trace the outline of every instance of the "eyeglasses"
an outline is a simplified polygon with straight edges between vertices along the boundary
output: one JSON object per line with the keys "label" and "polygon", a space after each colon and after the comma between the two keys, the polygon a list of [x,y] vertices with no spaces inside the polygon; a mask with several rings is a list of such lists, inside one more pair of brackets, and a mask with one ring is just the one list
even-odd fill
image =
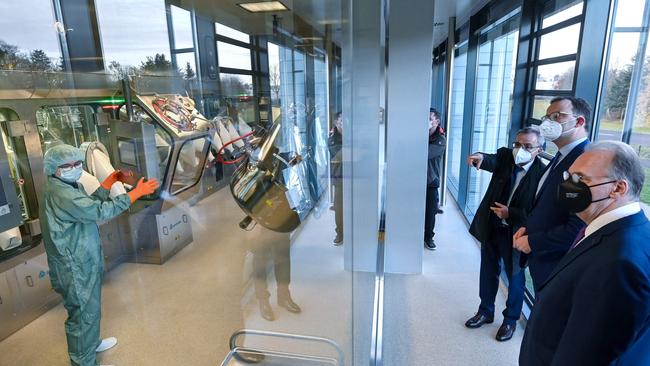
{"label": "eyeglasses", "polygon": [[512,145],[514,149],[515,148],[522,148],[522,147],[527,150],[531,150],[540,147],[539,145],[534,145],[526,143],[523,144],[515,141]]}
{"label": "eyeglasses", "polygon": [[559,112],[554,112],[550,114],[542,116],[540,119],[542,121],[548,120],[556,122],[558,121],[558,119],[561,115],[572,116],[576,117],[576,115],[572,113],[570,113],[558,111]]}
{"label": "eyeglasses", "polygon": [[613,178],[607,176],[593,177],[589,177],[581,175],[577,173],[571,173],[567,171],[563,171],[563,177],[565,181],[569,180],[570,179],[575,183],[577,183],[581,181],[586,184],[585,180],[589,181],[590,180],[597,178],[607,178],[611,179]]}
{"label": "eyeglasses", "polygon": [[80,168],[83,166],[83,161],[80,160],[72,163],[69,163],[63,164],[57,167],[62,170],[60,171],[62,172],[67,172],[73,170],[71,169]]}

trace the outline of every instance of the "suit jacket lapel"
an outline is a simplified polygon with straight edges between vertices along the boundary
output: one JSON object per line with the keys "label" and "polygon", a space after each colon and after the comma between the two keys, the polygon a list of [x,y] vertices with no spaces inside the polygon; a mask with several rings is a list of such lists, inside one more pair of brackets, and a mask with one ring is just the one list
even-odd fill
{"label": "suit jacket lapel", "polygon": [[601,228],[586,238],[573,249],[566,253],[545,281],[540,287],[540,291],[560,272],[581,255],[590,250],[598,246],[602,241],[602,237],[610,234],[624,227],[629,227],[642,224],[647,221],[643,211],[641,211],[633,215],[628,216],[610,223]]}
{"label": "suit jacket lapel", "polygon": [[[539,191],[536,195],[534,205],[536,205],[543,192],[547,187],[552,179],[551,174],[554,174],[558,169],[567,170],[569,166],[568,163],[569,161],[573,162],[578,155],[582,154],[584,148],[588,142],[588,140],[583,141],[583,142],[572,149],[567,156],[566,156],[555,166],[554,171],[550,172],[543,183],[543,184]],[[550,169],[550,163],[546,167],[545,172]]]}
{"label": "suit jacket lapel", "polygon": [[527,185],[527,182],[531,179],[530,177],[535,174],[536,170],[540,168],[542,163],[536,156],[535,160],[529,169],[524,175],[512,196],[513,201],[520,193],[520,190]]}

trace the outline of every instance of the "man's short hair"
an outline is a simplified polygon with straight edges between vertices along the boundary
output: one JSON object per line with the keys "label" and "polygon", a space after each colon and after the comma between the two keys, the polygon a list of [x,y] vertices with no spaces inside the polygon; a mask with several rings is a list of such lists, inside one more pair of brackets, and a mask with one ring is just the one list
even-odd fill
{"label": "man's short hair", "polygon": [[611,164],[608,169],[608,176],[614,179],[627,181],[629,186],[628,197],[632,198],[636,201],[639,200],[641,191],[644,183],[645,175],[640,159],[634,149],[627,144],[619,141],[599,141],[588,145],[586,151],[602,151],[613,152],[614,154]]}
{"label": "man's short hair", "polygon": [[430,108],[430,113],[433,113],[436,118],[439,119],[440,119],[440,114],[438,110],[434,108]]}
{"label": "man's short hair", "polygon": [[591,115],[592,111],[591,107],[588,102],[581,98],[577,98],[572,96],[560,96],[553,98],[550,102],[550,104],[560,101],[565,100],[569,100],[572,106],[572,110],[575,115],[583,116],[585,120],[585,125],[584,123],[585,130],[589,131],[589,126],[591,119]]}
{"label": "man's short hair", "polygon": [[545,144],[545,140],[537,126],[529,126],[521,129],[517,131],[517,135],[524,134],[532,134],[536,135],[537,142],[539,147],[543,148],[544,144]]}

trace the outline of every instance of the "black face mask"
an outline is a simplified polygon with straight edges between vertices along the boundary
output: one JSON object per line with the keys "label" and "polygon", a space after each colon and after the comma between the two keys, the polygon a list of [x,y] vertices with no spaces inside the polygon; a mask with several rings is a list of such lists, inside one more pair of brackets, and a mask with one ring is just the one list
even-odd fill
{"label": "black face mask", "polygon": [[592,196],[590,188],[616,182],[616,180],[606,182],[593,185],[590,186],[581,181],[575,183],[570,177],[558,186],[558,198],[562,206],[572,213],[578,213],[584,211],[593,203],[599,202],[611,198],[608,196],[592,201]]}

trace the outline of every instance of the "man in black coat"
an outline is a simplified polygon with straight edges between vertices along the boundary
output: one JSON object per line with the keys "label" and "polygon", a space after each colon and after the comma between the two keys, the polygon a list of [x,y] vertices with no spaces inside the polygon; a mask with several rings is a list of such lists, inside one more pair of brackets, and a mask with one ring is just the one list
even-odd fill
{"label": "man in black coat", "polygon": [[519,360],[521,366],[572,365],[650,365],[650,223],[640,207],[639,200],[645,177],[639,158],[631,147],[620,142],[606,141],[592,144],[570,167],[557,191],[560,204],[588,224],[569,244],[570,249],[539,288],[533,310],[522,342]]}
{"label": "man in black coat", "polygon": [[484,324],[493,322],[495,307],[495,300],[498,289],[501,268],[500,261],[503,260],[508,281],[508,293],[506,308],[503,312],[504,320],[496,335],[497,341],[505,341],[511,339],[516,328],[516,323],[520,316],[523,304],[525,287],[524,263],[520,260],[520,252],[512,247],[512,234],[520,227],[525,226],[528,213],[532,206],[538,181],[545,167],[537,156],[542,150],[543,140],[538,129],[530,127],[518,131],[513,149],[501,148],[494,154],[474,153],[467,158],[469,164],[492,173],[492,177],[487,191],[478,209],[470,227],[470,233],[481,242],[481,260],[479,294],[481,301],[477,314],[464,323],[469,328],[478,328]]}
{"label": "man in black coat", "polygon": [[536,292],[556,265],[568,250],[571,243],[584,224],[576,215],[569,212],[558,203],[557,188],[562,181],[562,175],[582,152],[589,142],[587,136],[587,127],[591,112],[591,108],[587,102],[582,99],[568,96],[563,96],[552,99],[540,126],[541,135],[548,141],[552,141],[560,149],[549,163],[538,185],[536,197],[527,224],[515,232],[513,243],[515,248],[528,255],[528,261],[533,284]]}
{"label": "man in black coat", "polygon": [[434,235],[435,221],[435,217],[439,210],[439,194],[438,189],[440,185],[442,162],[446,147],[446,140],[444,131],[440,125],[440,114],[435,108],[431,108],[429,116],[429,138],[427,168],[427,184],[425,212],[424,239],[424,245],[426,249],[435,250],[436,246],[433,239]]}

